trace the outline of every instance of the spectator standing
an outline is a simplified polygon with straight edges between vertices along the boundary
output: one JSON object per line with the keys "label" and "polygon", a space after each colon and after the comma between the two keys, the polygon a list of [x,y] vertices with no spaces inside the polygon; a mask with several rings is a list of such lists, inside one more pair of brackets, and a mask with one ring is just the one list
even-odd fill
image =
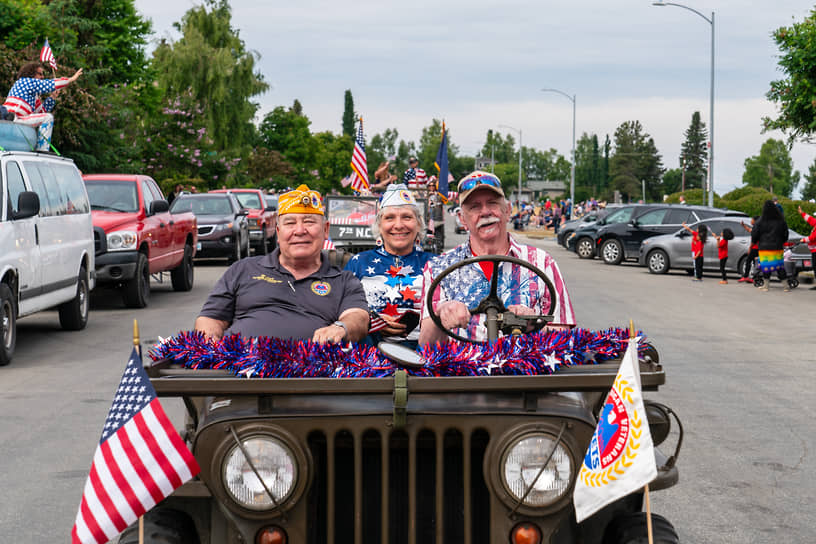
{"label": "spectator standing", "polygon": [[[808,248],[811,253],[811,264],[815,277],[816,275],[816,218],[804,212],[800,205],[797,210],[809,226],[813,227],[813,228],[809,236],[800,240],[804,243],[808,243]],[[810,288],[816,290],[816,286]]]}
{"label": "spectator standing", "polygon": [[702,282],[702,276],[704,260],[704,248],[708,230],[706,226],[702,223],[698,225],[697,231],[694,231],[684,223],[682,225],[686,230],[692,234],[691,248],[694,261],[694,278],[691,280],[697,282]]}
{"label": "spectator standing", "polygon": [[[745,261],[743,270],[741,271],[742,275],[738,282],[739,283],[745,282],[746,283],[754,283],[750,275],[751,266],[758,255],[758,249],[756,244],[752,242],[749,249],[749,252]],[[759,216],[756,216],[751,219],[751,227],[741,222],[741,226],[750,234]]]}
{"label": "spectator standing", "polygon": [[[779,279],[783,282],[788,278],[784,268],[783,253],[783,248],[788,236],[788,226],[778,206],[771,200],[765,200],[762,213],[751,232],[752,243],[757,243],[760,271],[766,280],[760,289],[768,292],[771,273],[777,272]],[[786,281],[784,291],[791,291],[791,282]]]}
{"label": "spectator standing", "polygon": [[728,242],[734,238],[734,234],[732,230],[728,228],[724,228],[721,234],[712,233],[716,238],[718,245],[718,255],[720,268],[720,272],[722,277],[720,284],[728,284],[727,277],[725,270],[728,257]]}

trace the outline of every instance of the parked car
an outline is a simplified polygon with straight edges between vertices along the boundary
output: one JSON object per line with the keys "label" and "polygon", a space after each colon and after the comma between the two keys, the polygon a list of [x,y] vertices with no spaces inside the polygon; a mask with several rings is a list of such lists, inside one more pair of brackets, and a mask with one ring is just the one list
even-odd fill
{"label": "parked car", "polygon": [[171,215],[190,211],[196,216],[199,248],[196,256],[202,258],[225,257],[234,262],[249,255],[250,242],[247,216],[249,212],[242,207],[235,196],[229,193],[206,193],[204,194],[182,194],[177,197],[170,208]]}
{"label": "parked car", "polygon": [[708,218],[730,216],[747,218],[746,213],[704,206],[653,204],[645,204],[635,209],[628,221],[605,224],[598,229],[595,240],[595,247],[599,248],[598,252],[605,264],[616,265],[627,259],[637,260],[641,244],[645,239],[662,234],[674,233],[684,224],[690,224]]}
{"label": "parked car", "polygon": [[[16,345],[16,326],[18,318],[53,308],[57,309],[61,328],[68,330],[80,330],[86,326],[89,316],[89,293],[95,286],[94,237],[89,200],[79,171],[71,159],[31,152],[0,151],[0,266],[0,365],[8,364],[12,359]],[[0,138],[0,146],[5,146],[6,141]]]}
{"label": "parked car", "polygon": [[[671,269],[682,269],[691,274],[694,266],[691,250],[691,234],[682,227],[672,233],[652,237],[643,241],[639,250],[638,263],[648,268],[649,272],[656,274],[665,274]],[[697,230],[699,223],[705,224],[712,233],[720,234],[726,227],[731,229],[735,236],[729,243],[729,253],[725,271],[742,273],[750,246],[750,234],[742,227],[741,223],[749,224],[748,218],[728,216],[706,219],[688,226],[693,230]],[[709,236],[704,247],[704,270],[719,271],[719,262],[716,238]],[[802,236],[790,229],[789,234],[789,243],[796,243]]]}
{"label": "parked car", "polygon": [[566,248],[568,247],[567,242],[572,233],[576,231],[580,227],[592,225],[609,214],[616,209],[622,206],[618,204],[608,204],[606,207],[590,212],[579,218],[567,221],[561,225],[556,236],[558,244]]}
{"label": "parked car", "polygon": [[[789,237],[789,241],[792,245],[791,250],[792,252],[791,259],[796,265],[797,272],[812,270],[812,255],[808,247],[807,243],[802,243],[800,240],[798,243],[794,243],[793,239]],[[812,281],[809,275],[804,281],[809,284]]]}
{"label": "parked car", "polygon": [[588,223],[580,227],[567,237],[567,249],[575,252],[580,258],[587,259],[595,258],[596,251],[595,240],[598,231],[603,225],[629,222],[636,209],[642,205],[634,204],[620,206],[620,208],[611,212],[605,217],[593,223]]}
{"label": "parked car", "polygon": [[151,276],[162,282],[165,273],[169,272],[174,291],[188,291],[192,289],[194,280],[193,260],[197,245],[196,217],[192,213],[170,215],[169,205],[157,183],[149,175],[93,174],[83,176],[90,201],[95,234],[96,272],[98,284],[120,289],[124,304],[131,308],[143,308],[149,304]]}
{"label": "parked car", "polygon": [[250,242],[255,254],[265,254],[276,247],[277,199],[274,205],[269,205],[266,201],[266,196],[261,189],[239,188],[237,189],[223,189],[208,191],[212,193],[228,192],[235,195],[242,207],[248,210],[248,219]]}

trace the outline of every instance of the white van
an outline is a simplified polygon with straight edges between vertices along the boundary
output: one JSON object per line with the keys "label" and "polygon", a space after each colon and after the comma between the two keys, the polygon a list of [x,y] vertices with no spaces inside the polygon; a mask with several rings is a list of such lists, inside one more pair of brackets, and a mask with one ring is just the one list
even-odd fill
{"label": "white van", "polygon": [[46,309],[58,307],[60,325],[67,330],[81,330],[87,325],[89,306],[89,291],[95,286],[94,237],[88,197],[79,171],[71,160],[48,154],[0,150],[0,181],[2,185],[2,212],[0,216],[0,318],[2,322],[2,344],[0,348],[0,365],[10,363],[16,344],[16,319]]}

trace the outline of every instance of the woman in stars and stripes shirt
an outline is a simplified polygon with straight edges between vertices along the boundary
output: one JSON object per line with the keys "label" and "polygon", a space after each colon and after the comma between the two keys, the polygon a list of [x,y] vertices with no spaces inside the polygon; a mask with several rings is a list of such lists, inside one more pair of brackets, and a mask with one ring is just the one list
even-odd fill
{"label": "woman in stars and stripes shirt", "polygon": [[15,114],[14,122],[33,127],[38,127],[38,137],[36,151],[49,151],[54,118],[51,112],[55,105],[55,100],[52,96],[42,100],[41,95],[53,93],[56,95],[60,89],[76,81],[83,71],[80,67],[70,78],[44,79],[45,70],[43,64],[36,62],[31,62],[24,65],[18,73],[17,79],[11,88],[3,105],[8,111]]}
{"label": "woman in stars and stripes shirt", "polygon": [[391,183],[381,199],[372,229],[382,242],[382,246],[354,256],[345,267],[361,280],[371,313],[369,332],[366,342],[376,345],[380,341],[388,338],[402,342],[411,347],[416,347],[419,334],[418,328],[422,289],[422,270],[433,255],[415,247],[424,232],[424,221],[415,199],[405,185]]}

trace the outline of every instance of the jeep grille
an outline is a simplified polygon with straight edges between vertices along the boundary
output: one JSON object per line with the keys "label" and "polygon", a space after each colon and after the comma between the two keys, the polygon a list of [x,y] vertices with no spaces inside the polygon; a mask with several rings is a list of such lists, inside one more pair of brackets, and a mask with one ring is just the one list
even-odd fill
{"label": "jeep grille", "polygon": [[370,543],[388,542],[398,544],[458,542],[471,543],[488,543],[490,531],[490,504],[482,467],[489,434],[480,429],[465,433],[456,429],[394,431],[385,434],[369,428],[364,430],[318,431],[310,433],[308,443],[314,462],[314,481],[308,496],[308,519],[327,521],[309,524],[307,543],[313,544],[341,542]]}

